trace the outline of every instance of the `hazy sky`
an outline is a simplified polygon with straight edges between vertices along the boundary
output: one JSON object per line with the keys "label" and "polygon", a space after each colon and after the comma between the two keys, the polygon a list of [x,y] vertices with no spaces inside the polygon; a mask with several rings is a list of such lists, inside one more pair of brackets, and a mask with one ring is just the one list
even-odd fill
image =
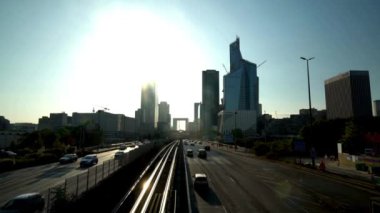
{"label": "hazy sky", "polygon": [[144,1],[111,1],[77,0],[47,1],[35,0],[0,0],[0,113],[12,122],[38,122],[38,118],[53,112],[88,112],[106,107],[113,113],[120,113],[133,117],[136,109],[140,107],[141,84],[156,79],[160,101],[168,101],[172,117],[187,117],[193,120],[193,103],[201,101],[202,70],[215,69],[220,71],[220,87],[222,91],[222,77],[225,73],[223,66],[229,67],[229,44],[239,35],[242,55],[246,59],[257,64],[267,60],[258,70],[260,94],[259,100],[263,105],[263,111],[281,117],[296,113],[299,109],[308,107],[306,64],[299,56],[316,57],[310,63],[312,107],[325,110],[324,80],[348,70],[370,70],[372,100],[380,99],[380,0],[268,0],[226,1],[222,0]]}

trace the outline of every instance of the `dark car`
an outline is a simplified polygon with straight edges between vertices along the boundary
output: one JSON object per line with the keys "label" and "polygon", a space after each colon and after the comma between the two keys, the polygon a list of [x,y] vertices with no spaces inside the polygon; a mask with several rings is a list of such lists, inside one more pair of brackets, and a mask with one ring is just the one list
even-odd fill
{"label": "dark car", "polygon": [[205,149],[199,149],[198,152],[198,157],[201,158],[206,159],[207,157],[207,153]]}
{"label": "dark car", "polygon": [[93,154],[89,154],[91,155],[87,155],[82,158],[80,162],[80,167],[87,167],[92,166],[98,163],[98,160],[97,155]]}
{"label": "dark car", "polygon": [[38,212],[42,212],[44,208],[45,202],[44,198],[43,197],[40,193],[26,193],[28,194],[23,194],[15,197],[7,202],[6,204],[1,207],[1,211],[8,212],[30,213]]}
{"label": "dark car", "polygon": [[204,190],[204,191],[208,189],[208,182],[207,175],[203,173],[196,173],[194,176],[194,189],[199,191]]}
{"label": "dark car", "polygon": [[207,151],[210,151],[210,147],[211,146],[207,145],[203,148]]}
{"label": "dark car", "polygon": [[59,161],[61,164],[70,163],[77,161],[78,157],[76,154],[65,154],[64,156],[59,159]]}
{"label": "dark car", "polygon": [[186,154],[188,157],[193,157],[193,150],[191,149],[187,149]]}

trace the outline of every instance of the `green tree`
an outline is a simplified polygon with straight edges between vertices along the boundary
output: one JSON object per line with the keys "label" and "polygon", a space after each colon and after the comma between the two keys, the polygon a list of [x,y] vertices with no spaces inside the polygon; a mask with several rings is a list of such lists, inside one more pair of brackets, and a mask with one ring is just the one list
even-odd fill
{"label": "green tree", "polygon": [[359,128],[355,121],[351,120],[346,123],[345,130],[343,135],[340,141],[343,145],[343,149],[348,151],[351,154],[357,154],[362,152],[363,149],[364,151],[364,144],[361,139],[360,129]]}

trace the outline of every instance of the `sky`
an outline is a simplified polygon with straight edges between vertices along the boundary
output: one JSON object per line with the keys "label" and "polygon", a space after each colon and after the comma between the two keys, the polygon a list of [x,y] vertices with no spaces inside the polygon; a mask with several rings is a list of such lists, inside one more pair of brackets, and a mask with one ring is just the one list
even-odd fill
{"label": "sky", "polygon": [[220,77],[220,97],[222,97],[224,66],[229,67],[229,45],[239,36],[243,58],[257,64],[267,61],[258,68],[259,84],[259,101],[263,107],[263,112],[271,114],[275,117],[284,117],[298,113],[299,109],[308,107],[307,79],[306,64],[300,57],[315,57],[310,63],[310,76],[312,107],[325,110],[324,80],[349,70],[369,70],[372,100],[380,100],[380,1],[374,0],[241,0],[141,1],[67,0],[63,1],[37,0],[0,0],[0,113],[13,123],[20,122],[38,123],[38,118],[59,112],[88,112],[108,107],[109,112],[134,117],[134,113],[140,106],[141,87],[145,82],[156,81],[159,101],[169,102],[172,118],[187,117],[192,121],[194,102],[201,102],[202,70],[218,69]]}

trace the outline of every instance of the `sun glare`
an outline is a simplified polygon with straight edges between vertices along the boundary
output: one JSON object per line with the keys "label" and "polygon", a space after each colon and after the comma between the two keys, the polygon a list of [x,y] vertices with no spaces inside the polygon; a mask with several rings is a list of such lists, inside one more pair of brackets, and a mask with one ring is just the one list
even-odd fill
{"label": "sun glare", "polygon": [[[200,50],[192,39],[190,33],[185,31],[178,23],[173,22],[147,10],[118,7],[99,14],[96,19],[94,29],[87,36],[84,40],[81,47],[73,69],[76,79],[72,84],[76,89],[79,84],[90,94],[87,98],[92,100],[97,99],[101,96],[104,102],[112,102],[113,97],[107,96],[116,92],[136,90],[135,94],[138,102],[140,93],[141,86],[144,82],[155,81],[160,92],[160,96],[163,97],[173,93],[173,87],[177,88],[184,85],[182,81],[189,83],[194,79],[200,79],[200,72],[205,61]],[[179,82],[172,80],[177,78]],[[77,98],[83,100],[82,96]]]}

